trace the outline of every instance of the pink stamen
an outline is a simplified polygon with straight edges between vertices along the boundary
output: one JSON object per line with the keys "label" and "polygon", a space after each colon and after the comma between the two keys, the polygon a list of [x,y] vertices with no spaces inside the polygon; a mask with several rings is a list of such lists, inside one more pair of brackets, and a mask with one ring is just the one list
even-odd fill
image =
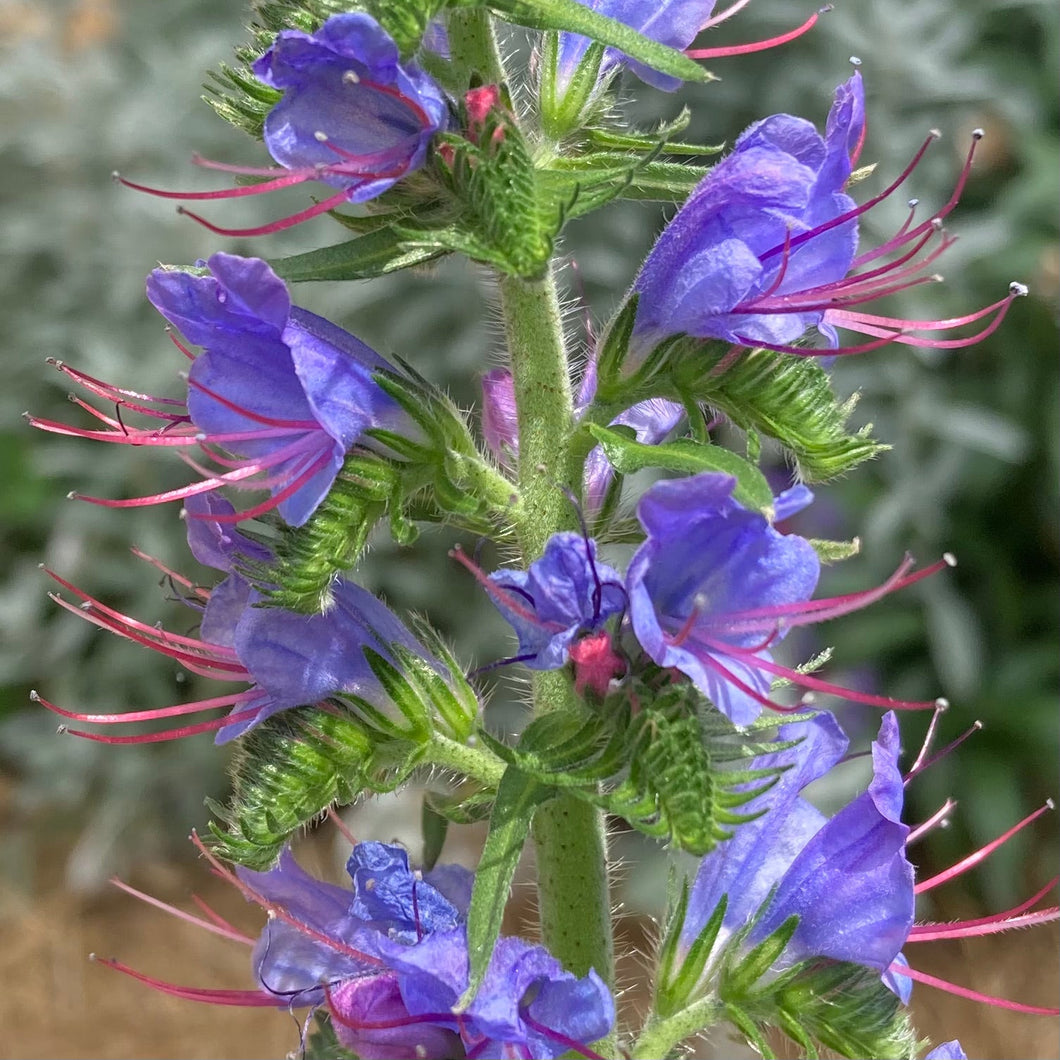
{"label": "pink stamen", "polygon": [[358,841],[352,832],[335,809],[333,805],[329,805],[326,810],[326,814],[343,837],[354,847],[357,845]]}
{"label": "pink stamen", "polygon": [[427,1024],[447,1025],[459,1021],[452,1012],[429,1013],[379,1020],[360,1020],[342,1012],[335,1005],[330,985],[326,983],[322,985],[331,1015],[341,1024],[352,1030],[359,1031],[385,1030]]}
{"label": "pink stamen", "polygon": [[210,910],[210,920],[204,920],[128,885],[116,877],[112,877],[109,882],[126,893],[181,920],[199,927],[213,934],[247,945],[254,945],[255,939],[236,929]]}
{"label": "pink stamen", "polygon": [[[196,201],[235,198],[262,194],[317,178],[319,171],[315,169],[311,170],[257,169],[250,167],[223,167],[219,165],[211,165],[207,168],[224,169],[229,172],[234,172],[246,175],[261,175],[280,172],[283,174],[262,183],[208,191],[170,191],[156,188],[131,181],[116,173],[112,174],[113,179],[127,188],[161,198]],[[200,165],[208,165],[203,161],[196,161]]]}
{"label": "pink stamen", "polygon": [[955,566],[956,560],[948,552],[941,560],[912,574],[908,573],[915,561],[908,553],[893,574],[876,588],[837,596],[748,609],[711,620],[707,625],[727,633],[759,632],[777,625],[787,627],[825,621],[861,609],[891,593],[903,589],[948,567]]}
{"label": "pink stamen", "polygon": [[67,719],[92,724],[120,724],[158,720],[198,713],[223,707],[230,707],[260,696],[260,692],[255,690],[183,704],[154,709],[128,712],[98,714],[73,712],[63,708],[41,697],[36,690],[31,690],[29,697],[32,702],[38,703],[50,711]]}
{"label": "pink stamen", "polygon": [[[1004,921],[1016,920],[1035,905],[1060,882],[1060,876],[1054,878],[1028,899],[1016,906],[1002,913],[980,918],[958,922],[965,928],[994,925]],[[926,924],[915,924],[911,930],[909,941],[928,941],[924,936],[937,928],[945,928],[952,925]],[[1053,914],[1049,919],[1054,919],[1058,909],[1054,907],[1039,912]],[[1004,930],[1003,926],[997,930]]]}
{"label": "pink stamen", "polygon": [[906,848],[916,842],[926,834],[938,827],[944,827],[950,814],[957,804],[955,800],[947,799],[945,803],[929,818],[921,824],[912,829],[906,839]]}
{"label": "pink stamen", "polygon": [[256,717],[261,708],[260,704],[216,719],[175,729],[165,730],[156,733],[119,736],[91,733],[80,730],[68,729],[64,726],[60,731],[91,741],[113,745],[131,745],[167,742],[212,731]]}
{"label": "pink stamen", "polygon": [[1050,1016],[1060,1015],[1060,1008],[1028,1005],[989,995],[959,986],[907,966],[892,964],[889,971],[893,974],[932,986],[951,994],[993,1006],[1023,1013]]}
{"label": "pink stamen", "polygon": [[741,648],[711,638],[697,637],[710,651],[736,658],[748,665],[782,677],[796,685],[868,705],[892,710],[927,710],[936,707],[937,700],[925,701],[910,701],[898,700],[885,696],[861,692],[843,687],[781,665],[755,654],[754,650]]}
{"label": "pink stamen", "polygon": [[244,228],[226,228],[216,225],[199,215],[182,207],[178,207],[178,213],[185,215],[215,234],[233,237],[250,237],[269,234],[287,229],[334,209],[348,200],[346,191],[340,191],[323,200],[290,216],[259,226]]}
{"label": "pink stamen", "polygon": [[101,958],[91,953],[89,959],[104,966],[123,973],[163,993],[183,999],[212,1004],[241,1007],[266,1007],[287,1008],[289,1003],[287,999],[271,995],[263,991],[245,990],[204,989],[178,985],[154,978],[137,971],[114,958]]}
{"label": "pink stamen", "polygon": [[766,40],[733,46],[701,49],[686,49],[685,54],[691,59],[711,59],[749,54],[762,51],[785,44],[807,33],[816,23],[823,12],[831,8],[827,7],[814,13],[801,25],[787,32]]}
{"label": "pink stamen", "polygon": [[149,402],[183,407],[185,403],[177,399],[159,397],[115,386],[95,378],[73,367],[61,360],[47,357],[46,362],[91,392],[110,400],[119,401],[123,398],[129,397]]}
{"label": "pink stamen", "polygon": [[196,355],[175,335],[171,327],[167,325],[165,330],[171,341],[186,358],[193,361],[196,359]]}
{"label": "pink stamen", "polygon": [[1060,917],[1060,908],[1053,907],[1022,915],[1002,918],[1000,914],[994,923],[970,926],[970,922],[957,922],[946,924],[915,925],[907,942],[949,940],[967,938],[1001,933],[1008,930],[1039,925],[1057,921]]}
{"label": "pink stamen", "polygon": [[196,585],[190,580],[133,545],[130,550],[135,557],[146,562],[163,574],[166,579],[181,586],[203,599],[209,599],[209,590]]}
{"label": "pink stamen", "polygon": [[1025,827],[1044,814],[1054,808],[1053,799],[1048,799],[1045,804],[997,838],[937,875],[915,885],[914,894],[921,894],[962,875],[982,862],[992,853]]}
{"label": "pink stamen", "polygon": [[903,783],[907,784],[917,775],[944,757],[951,753],[969,737],[983,728],[983,723],[977,719],[968,729],[950,743],[928,758],[923,760],[918,755],[918,763],[903,777]]}
{"label": "pink stamen", "polygon": [[201,911],[213,922],[220,927],[230,931],[237,935],[242,934],[233,925],[214,910],[198,895],[192,894],[192,900]]}
{"label": "pink stamen", "polygon": [[602,1056],[576,1040],[535,1020],[529,1013],[528,1007],[520,1006],[519,1013],[521,1018],[530,1028],[560,1044],[568,1051],[574,1052],[591,1060],[605,1060]]}
{"label": "pink stamen", "polygon": [[269,427],[317,431],[321,430],[320,424],[314,420],[296,420],[271,417],[251,410],[232,401],[199,381],[189,378],[188,383],[189,387],[198,390],[228,409],[253,422]]}
{"label": "pink stamen", "polygon": [[938,724],[942,715],[948,708],[948,702],[943,702],[937,706],[936,710],[927,728],[921,748],[910,770],[910,774],[914,774],[921,766],[928,754],[935,737]]}
{"label": "pink stamen", "polygon": [[[939,133],[932,131],[911,160],[891,185],[865,203],[850,210],[815,228],[809,230],[790,240],[792,249],[825,232],[855,219],[887,198],[905,182],[917,166],[932,143],[940,137]],[[774,246],[759,257],[763,261],[783,251],[785,243]]]}
{"label": "pink stamen", "polygon": [[736,0],[733,4],[719,12],[713,15],[700,27],[700,33],[731,18],[750,3],[750,0]]}
{"label": "pink stamen", "polygon": [[330,453],[324,453],[315,461],[297,478],[284,488],[256,506],[234,513],[220,513],[209,516],[192,514],[191,518],[208,518],[221,524],[230,524],[257,517],[274,509],[302,488],[317,474],[326,467],[330,460]]}
{"label": "pink stamen", "polygon": [[717,660],[714,656],[707,654],[700,659],[725,678],[725,680],[752,698],[762,706],[779,713],[794,713],[804,709],[804,705],[785,706],[774,701],[748,684]]}

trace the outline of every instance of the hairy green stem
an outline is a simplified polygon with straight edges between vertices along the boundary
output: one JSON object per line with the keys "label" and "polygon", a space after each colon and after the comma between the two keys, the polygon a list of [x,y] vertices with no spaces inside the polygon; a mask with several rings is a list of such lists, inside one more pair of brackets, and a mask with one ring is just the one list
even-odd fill
{"label": "hairy green stem", "polygon": [[432,735],[427,757],[432,764],[451,769],[455,772],[492,788],[496,788],[506,767],[504,762],[488,751],[456,741],[436,732]]}
{"label": "hairy green stem", "polygon": [[674,1055],[674,1051],[680,1042],[694,1034],[700,1033],[720,1020],[722,1016],[719,1006],[711,999],[701,999],[679,1012],[665,1019],[654,1018],[646,1025],[630,1054],[632,1060],[653,1060]]}
{"label": "hairy green stem", "polygon": [[[517,519],[517,533],[525,565],[539,558],[547,539],[555,532],[576,526],[576,515],[565,489],[579,495],[580,467],[572,468],[569,453],[574,428],[572,394],[558,298],[552,273],[530,280],[501,275],[499,284],[518,413],[520,465],[519,483],[522,506]],[[537,858],[539,911],[544,944],[570,971],[582,976],[592,967],[613,988],[614,959],[605,828],[602,813],[589,805],[566,795],[544,805],[535,816],[533,829]],[[558,672],[540,672],[533,675],[534,713],[577,710],[581,708],[566,676]],[[614,1055],[614,1040],[608,1039],[595,1046],[604,1055]]]}

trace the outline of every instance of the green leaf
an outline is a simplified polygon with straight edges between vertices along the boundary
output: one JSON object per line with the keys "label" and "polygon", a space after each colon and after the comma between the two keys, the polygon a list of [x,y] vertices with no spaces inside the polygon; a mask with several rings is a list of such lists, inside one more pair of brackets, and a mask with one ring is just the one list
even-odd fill
{"label": "green leaf", "polygon": [[352,240],[285,258],[271,259],[269,263],[279,277],[289,282],[366,279],[379,276],[408,267],[423,264],[448,252],[447,235],[453,235],[443,230],[421,230],[391,224]]}
{"label": "green leaf", "polygon": [[466,1010],[473,1000],[483,980],[499,936],[505,907],[519,857],[530,833],[530,827],[537,808],[554,794],[551,790],[514,767],[508,766],[499,783],[488,834],[475,876],[467,923],[467,937],[469,957],[469,986],[452,1011],[458,1014]]}
{"label": "green leaf", "polygon": [[446,839],[449,822],[448,818],[437,811],[429,798],[425,796],[422,804],[421,817],[421,827],[423,839],[422,869],[429,872],[436,864],[441,854]]}
{"label": "green leaf", "polygon": [[534,29],[573,32],[612,47],[658,71],[686,81],[706,83],[715,77],[681,52],[654,41],[621,22],[604,16],[574,0],[490,0],[487,6],[503,19]]}
{"label": "green leaf", "polygon": [[690,474],[711,471],[723,472],[736,478],[735,499],[749,509],[772,515],[773,494],[768,482],[758,469],[728,449],[684,439],[658,445],[648,445],[636,441],[630,428],[611,428],[589,423],[588,429],[599,443],[616,472],[625,475],[647,468],[657,468]]}

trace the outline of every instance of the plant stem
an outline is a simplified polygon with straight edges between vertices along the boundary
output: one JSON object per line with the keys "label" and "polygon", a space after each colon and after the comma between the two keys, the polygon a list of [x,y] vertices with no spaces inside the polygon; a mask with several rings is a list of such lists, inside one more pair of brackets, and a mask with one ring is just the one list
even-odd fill
{"label": "plant stem", "polygon": [[[580,494],[580,469],[570,467],[569,452],[573,431],[573,402],[560,312],[554,279],[550,272],[538,280],[501,276],[499,284],[518,413],[520,466],[519,483],[522,507],[516,524],[525,565],[539,558],[551,534],[577,525],[574,510],[563,489]],[[537,858],[540,921],[545,945],[573,974],[585,975],[591,967],[613,988],[614,962],[605,826],[601,812],[581,801],[565,795],[539,809],[533,827]],[[534,714],[581,709],[567,677],[556,671],[533,674]],[[609,1038],[595,1047],[605,1055],[614,1055],[614,1042]]]}
{"label": "plant stem", "polygon": [[448,768],[491,787],[496,787],[505,771],[505,763],[488,751],[456,741],[436,732],[432,736],[427,758],[434,764]]}

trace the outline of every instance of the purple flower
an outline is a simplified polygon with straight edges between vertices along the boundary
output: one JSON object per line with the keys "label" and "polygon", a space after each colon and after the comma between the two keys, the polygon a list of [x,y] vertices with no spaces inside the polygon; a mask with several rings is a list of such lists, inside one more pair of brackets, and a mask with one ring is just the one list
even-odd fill
{"label": "purple flower", "polygon": [[397,45],[372,17],[362,12],[331,16],[314,35],[297,30],[282,30],[273,46],[254,63],[254,73],[267,84],[284,92],[283,98],[268,112],[263,136],[270,155],[290,171],[312,170],[320,180],[344,190],[347,201],[362,202],[382,194],[406,173],[422,166],[430,139],[447,121],[447,105],[440,87],[413,63],[402,65]]}
{"label": "purple flower", "polygon": [[549,670],[565,665],[572,644],[579,635],[596,630],[625,607],[625,595],[620,575],[613,568],[596,560],[596,543],[575,533],[565,532],[553,535],[546,544],[543,556],[531,564],[527,571],[500,569],[489,576],[491,597],[503,616],[513,627],[519,639],[518,659],[532,669]]}
{"label": "purple flower", "polygon": [[967,1056],[963,1050],[958,1040],[955,1039],[941,1044],[925,1055],[924,1060],[968,1060]]}
{"label": "purple flower", "polygon": [[[704,473],[694,477],[657,483],[642,496],[637,514],[648,536],[630,563],[626,579],[632,627],[645,652],[660,666],[681,670],[724,713],[738,725],[747,725],[757,717],[769,691],[772,675],[761,667],[773,661],[767,647],[784,634],[776,619],[790,605],[808,601],[816,586],[820,565],[812,546],[799,536],[779,534],[761,513],[750,511],[731,498],[736,480],[724,474]],[[771,612],[774,632],[763,632],[761,623],[741,622],[743,615]]]}
{"label": "purple flower", "polygon": [[816,957],[859,963],[884,973],[897,957],[912,927],[914,909],[913,868],[904,855],[908,828],[901,823],[903,784],[898,768],[899,736],[895,714],[887,713],[872,749],[874,775],[867,791],[829,820],[798,796],[804,786],[825,773],[844,754],[847,742],[831,716],[822,714],[807,722],[788,724],[779,731],[780,741],[803,737],[801,744],[762,759],[756,765],[790,765],[776,786],[748,803],[745,811],[766,810],[763,815],[737,829],[733,838],[703,859],[691,892],[680,944],[686,950],[702,930],[724,895],[728,900],[714,955],[742,928],[751,927],[742,945],[749,949],[776,931],[789,917],[798,916],[798,925],[773,970],[778,971]]}
{"label": "purple flower", "polygon": [[[700,33],[725,21],[743,7],[742,3],[733,4],[712,18],[714,0],[581,0],[584,6],[627,25],[653,40],[679,50],[686,50]],[[605,49],[599,68],[597,90],[601,90],[611,75],[622,66],[628,67],[644,82],[664,91],[673,92],[683,83],[677,78],[652,69],[610,47]],[[747,44],[694,50],[687,53],[694,59],[708,59],[761,51],[788,42],[808,31],[816,22],[820,12],[815,12],[798,28],[776,37]],[[558,96],[564,93],[591,43],[586,37],[565,33],[560,35],[556,67]]]}
{"label": "purple flower", "polygon": [[[677,334],[803,354],[853,354],[894,342],[933,348],[956,348],[974,343],[997,329],[1013,300],[1028,293],[1023,284],[1013,283],[1006,297],[973,313],[943,320],[912,320],[861,312],[857,306],[935,279],[929,268],[954,240],[943,231],[942,220],[958,203],[981,131],[977,131],[951,198],[931,219],[915,224],[916,199],[910,201],[911,213],[890,239],[858,255],[858,218],[904,184],[937,134],[933,134],[894,183],[860,207],[843,190],[860,151],[865,126],[863,86],[858,72],[837,89],[823,138],[806,120],[786,114],[774,115],[747,128],[730,153],[706,175],[661,235],[632,287],[639,298],[630,349],[632,360],[641,362],[662,339]],[[920,337],[911,331],[947,331],[988,317],[988,323],[974,335],[950,339]],[[841,346],[836,327],[869,335],[870,342]],[[824,337],[823,348],[796,344],[813,327]]]}
{"label": "purple flower", "polygon": [[709,172],[660,236],[633,286],[639,298],[634,334],[634,350],[647,350],[663,337],[681,332],[745,345],[754,343],[789,344],[823,320],[823,311],[746,313],[763,298],[779,302],[787,293],[838,281],[849,271],[857,248],[857,224],[853,217],[784,254],[785,241],[838,218],[855,208],[843,189],[851,171],[851,157],[864,127],[864,105],[861,78],[857,73],[837,91],[825,138],[809,122],[781,113],[750,126],[738,139],[732,152]]}
{"label": "purple flower", "polygon": [[[599,0],[580,0],[585,7],[623,23],[661,44],[681,50],[689,46],[701,30],[712,24],[711,16],[714,0]],[[621,66],[628,66],[641,80],[664,91],[674,92],[682,83],[678,78],[658,72],[610,47],[605,50],[600,66],[599,82],[603,82]],[[557,63],[557,81],[560,94],[565,90],[591,43],[587,38],[574,34],[565,33],[560,35]]]}
{"label": "purple flower", "polygon": [[469,1008],[458,1017],[451,1010],[468,985],[466,918],[473,874],[456,866],[444,866],[422,875],[411,870],[403,849],[379,843],[360,843],[354,848],[347,866],[354,887],[352,892],[311,879],[286,851],[275,869],[265,873],[236,869],[247,895],[282,913],[272,917],[255,949],[255,971],[262,990],[301,1005],[328,1002],[338,1039],[361,1057],[451,1058],[458,1056],[560,1056],[572,1042],[588,1043],[607,1034],[614,1020],[614,1003],[595,971],[577,980],[543,949],[513,937],[499,939],[483,984]]}
{"label": "purple flower", "polygon": [[[781,534],[762,513],[746,509],[733,498],[735,478],[710,471],[692,477],[655,483],[641,498],[637,515],[648,536],[629,564],[626,580],[631,625],[641,646],[658,665],[682,671],[731,721],[740,726],[751,724],[763,708],[789,711],[768,696],[773,679],[778,676],[799,687],[889,709],[931,709],[936,702],[903,701],[845,688],[775,662],[770,650],[791,627],[821,622],[858,609],[951,565],[952,556],[910,574],[914,561],[908,556],[887,581],[873,589],[834,598],[811,599],[819,575],[820,563],[810,542],[794,534]],[[775,498],[774,515],[786,519],[810,502],[813,493],[798,485]]]}
{"label": "purple flower", "polygon": [[[196,593],[190,602],[203,611],[199,637],[180,635],[139,621],[110,608],[54,574],[54,578],[84,601],[82,607],[59,602],[88,621],[173,658],[195,674],[250,685],[245,691],[191,703],[121,714],[86,714],[67,711],[37,697],[43,705],[66,718],[100,724],[169,719],[231,706],[229,716],[150,734],[111,737],[70,729],[73,734],[109,744],[157,742],[217,729],[218,744],[235,738],[279,711],[344,697],[354,709],[370,709],[388,717],[396,712],[389,695],[370,667],[365,652],[369,650],[396,667],[395,647],[412,652],[446,679],[449,672],[382,602],[366,590],[343,578],[332,585],[332,604],[326,612],[309,615],[261,605],[265,598],[238,571],[240,561],[261,562],[270,557],[266,549],[218,521],[234,512],[228,502],[219,497],[193,497],[189,499],[189,541],[197,558],[229,573],[214,591],[196,590],[186,578],[179,581]],[[169,577],[180,578],[163,567]]]}
{"label": "purple flower", "polygon": [[390,365],[359,340],[324,319],[291,304],[287,288],[263,260],[218,253],[209,258],[209,276],[159,269],[148,278],[148,297],[162,315],[205,352],[192,360],[187,405],[172,399],[154,398],[105,384],[59,364],[61,369],[96,395],[113,401],[122,409],[162,421],[162,428],[136,427],[84,404],[108,429],[87,430],[31,418],[35,425],[50,431],[118,443],[166,448],[200,448],[218,467],[213,470],[185,457],[202,479],[185,487],[149,496],[121,500],[81,497],[111,507],[126,507],[180,500],[226,487],[269,490],[270,499],[229,519],[249,518],[275,508],[290,526],[303,525],[327,494],[351,447],[365,442],[365,432],[376,426],[412,430],[407,417],[372,377]]}
{"label": "purple flower", "polygon": [[238,166],[197,159],[198,164],[224,172],[273,179],[217,191],[190,193],[162,191],[119,178],[124,185],[162,197],[189,200],[207,200],[255,195],[315,179],[340,190],[288,218],[246,229],[224,229],[183,210],[214,233],[249,237],[279,231],[348,202],[359,203],[379,196],[410,172],[422,167],[432,137],[448,123],[448,106],[442,89],[414,63],[402,63],[397,45],[370,15],[361,12],[333,15],[313,34],[293,29],[280,31],[272,47],[253,64],[253,71],[265,84],[284,93],[265,118],[264,143],[281,169]]}

